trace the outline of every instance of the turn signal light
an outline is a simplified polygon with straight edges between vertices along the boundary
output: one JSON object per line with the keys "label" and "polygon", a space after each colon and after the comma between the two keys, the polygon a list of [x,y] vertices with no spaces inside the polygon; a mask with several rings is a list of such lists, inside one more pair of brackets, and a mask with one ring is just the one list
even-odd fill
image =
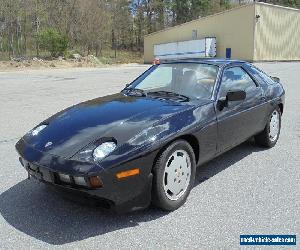
{"label": "turn signal light", "polygon": [[137,175],[141,172],[140,171],[137,167],[136,169],[133,169],[117,173],[116,176],[119,179],[125,178],[131,176]]}
{"label": "turn signal light", "polygon": [[103,186],[103,184],[99,176],[91,176],[93,177],[89,177],[89,181],[92,188],[98,188]]}
{"label": "turn signal light", "polygon": [[160,63],[160,59],[159,58],[155,58],[153,61],[153,65],[159,65]]}

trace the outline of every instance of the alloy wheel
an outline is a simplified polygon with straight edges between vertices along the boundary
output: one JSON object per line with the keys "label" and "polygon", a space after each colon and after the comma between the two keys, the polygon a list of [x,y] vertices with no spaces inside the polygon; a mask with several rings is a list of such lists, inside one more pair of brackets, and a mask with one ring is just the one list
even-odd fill
{"label": "alloy wheel", "polygon": [[270,140],[273,142],[277,140],[279,132],[280,126],[280,120],[279,116],[280,116],[279,112],[276,110],[274,110],[270,118],[269,135]]}
{"label": "alloy wheel", "polygon": [[169,200],[178,200],[186,191],[189,185],[191,177],[191,160],[189,154],[184,150],[177,150],[171,154],[166,163],[163,178],[163,184],[165,193]]}

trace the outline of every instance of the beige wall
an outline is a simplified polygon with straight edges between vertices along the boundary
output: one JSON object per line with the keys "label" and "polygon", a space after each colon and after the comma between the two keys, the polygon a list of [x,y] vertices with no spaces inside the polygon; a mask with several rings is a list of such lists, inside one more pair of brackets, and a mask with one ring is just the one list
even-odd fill
{"label": "beige wall", "polygon": [[170,28],[145,36],[144,41],[144,61],[148,63],[153,61],[153,52],[154,44],[166,43],[171,42],[188,40],[192,40],[192,30],[197,30],[197,36],[199,39],[211,36],[216,37],[217,41],[217,57],[225,57],[226,49],[228,47],[232,48],[232,58],[236,59],[253,60],[254,42],[255,9],[253,3],[252,5],[244,6],[214,15],[199,19],[185,24]]}
{"label": "beige wall", "polygon": [[269,60],[300,60],[300,11],[287,8],[281,8],[281,7],[263,4],[255,4],[256,15],[261,15],[255,26],[255,37],[254,60],[258,61]]}

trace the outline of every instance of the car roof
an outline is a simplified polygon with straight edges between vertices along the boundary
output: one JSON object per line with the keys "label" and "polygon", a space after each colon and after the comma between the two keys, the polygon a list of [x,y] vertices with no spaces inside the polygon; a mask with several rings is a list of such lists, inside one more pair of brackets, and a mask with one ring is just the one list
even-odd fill
{"label": "car roof", "polygon": [[222,66],[230,64],[239,63],[248,63],[248,62],[241,60],[226,59],[220,58],[192,58],[190,59],[175,59],[165,60],[161,60],[161,64],[166,63],[204,63],[211,64],[219,66]]}

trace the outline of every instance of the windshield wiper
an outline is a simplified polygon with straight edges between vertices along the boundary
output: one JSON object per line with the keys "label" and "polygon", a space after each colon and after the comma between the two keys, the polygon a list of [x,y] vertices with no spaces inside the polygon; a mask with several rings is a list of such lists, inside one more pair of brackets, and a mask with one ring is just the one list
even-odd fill
{"label": "windshield wiper", "polygon": [[184,95],[169,91],[155,91],[151,92],[148,92],[148,95],[156,95],[170,97],[170,98],[175,97],[180,99],[184,99],[184,100],[188,101],[190,98]]}
{"label": "windshield wiper", "polygon": [[125,90],[127,95],[142,96],[144,97],[147,96],[147,95],[144,90],[136,88],[126,88],[128,89],[123,89]]}

